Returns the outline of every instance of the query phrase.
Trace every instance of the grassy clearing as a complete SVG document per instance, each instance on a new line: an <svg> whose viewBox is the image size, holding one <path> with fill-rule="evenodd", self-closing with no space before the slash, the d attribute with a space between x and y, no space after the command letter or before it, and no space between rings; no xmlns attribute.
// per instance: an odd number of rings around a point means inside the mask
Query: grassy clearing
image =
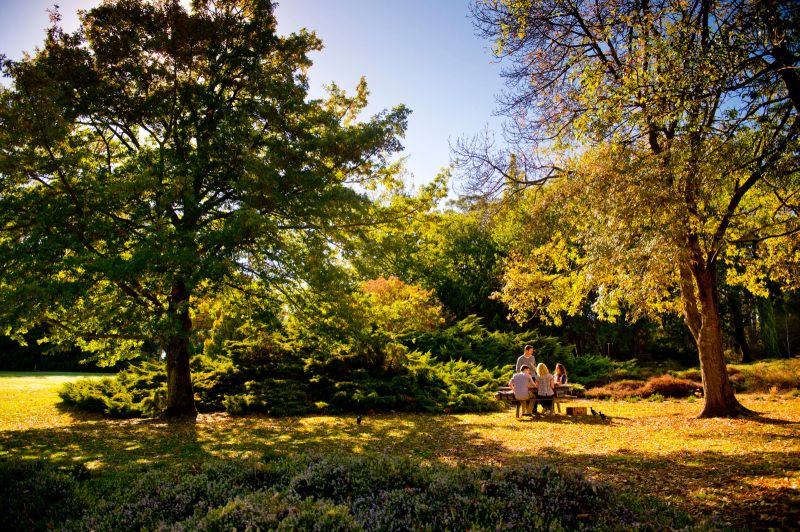
<svg viewBox="0 0 800 532"><path fill-rule="evenodd" d="M415 457L424 462L469 465L513 464L543 458L564 467L576 468L588 476L637 493L656 497L686 509L699 520L714 515L734 525L796 527L800 516L800 399L791 394L747 394L739 397L745 405L761 414L752 419L694 419L701 404L690 400L654 402L595 401L590 404L610 417L604 421L596 417L568 418L564 416L517 420L512 411L475 415L380 415L368 417L358 426L353 417L323 416L275 419L254 416L235 419L225 414L202 414L196 424L169 424L156 420L109 420L58 407L57 386L73 376L4 377L0 378L0 457L19 459L48 458L61 465L83 462L93 470L95 489L103 490L104 484L152 467L191 470L209 458L257 456L266 452L287 453L339 451L357 454L386 454Z"/></svg>
<svg viewBox="0 0 800 532"><path fill-rule="evenodd" d="M33 427L56 427L67 426L75 422L75 417L59 410L55 406L60 400L58 392L64 383L72 381L80 377L93 378L101 378L108 375L93 373L12 372L0 372L0 431L23 430Z"/></svg>

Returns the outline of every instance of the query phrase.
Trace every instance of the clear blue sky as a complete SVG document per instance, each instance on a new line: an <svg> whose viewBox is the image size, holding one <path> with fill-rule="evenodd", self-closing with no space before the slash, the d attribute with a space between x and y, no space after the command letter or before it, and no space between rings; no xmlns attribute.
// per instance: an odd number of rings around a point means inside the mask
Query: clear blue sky
<svg viewBox="0 0 800 532"><path fill-rule="evenodd" d="M413 111L404 143L407 166L417 184L428 182L450 159L448 140L476 133L488 123L497 124L492 115L496 95L502 87L498 65L494 63L487 44L474 36L471 21L468 17L468 0L283 0L276 9L280 33L289 33L303 27L314 30L323 41L325 48L312 56L315 64L310 75L313 96L321 95L323 86L333 81L351 92L362 74L366 77L370 90L369 115L402 102ZM0 0L0 52L15 59L42 43L48 21L46 10L55 3L59 5L65 29L72 30L77 27L76 10L90 8L97 0Z"/></svg>

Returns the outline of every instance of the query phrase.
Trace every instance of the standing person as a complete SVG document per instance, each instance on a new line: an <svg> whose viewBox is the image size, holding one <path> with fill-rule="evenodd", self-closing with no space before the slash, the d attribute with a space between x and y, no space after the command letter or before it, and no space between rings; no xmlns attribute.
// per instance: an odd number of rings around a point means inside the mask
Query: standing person
<svg viewBox="0 0 800 532"><path fill-rule="evenodd" d="M554 373L555 379L556 384L560 384L563 385L567 384L567 373L565 367L561 363L557 363L555 369Z"/></svg>
<svg viewBox="0 0 800 532"><path fill-rule="evenodd" d="M513 375L509 382L509 387L511 387L514 393L515 399L521 402L523 406L523 415L532 415L533 399L531 395L531 389L534 388L535 384L531 376L531 370L529 366L523 366L522 370Z"/></svg>
<svg viewBox="0 0 800 532"><path fill-rule="evenodd" d="M537 376L536 382L537 388L537 404L541 404L544 412L553 413L553 402L554 392L553 387L555 380L547 367L544 363L539 363L536 368Z"/></svg>
<svg viewBox="0 0 800 532"><path fill-rule="evenodd" d="M525 345L523 354L517 359L515 371L520 372L522 367L526 366L530 368L532 374L535 374L536 370L536 360L534 354L534 350L533 346L529 345Z"/></svg>

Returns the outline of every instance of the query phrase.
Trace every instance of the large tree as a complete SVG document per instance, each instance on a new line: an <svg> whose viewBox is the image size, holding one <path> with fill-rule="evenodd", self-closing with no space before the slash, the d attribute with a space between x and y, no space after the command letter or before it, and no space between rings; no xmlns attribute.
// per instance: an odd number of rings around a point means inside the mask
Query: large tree
<svg viewBox="0 0 800 532"><path fill-rule="evenodd" d="M664 300L676 286L684 318L697 344L705 390L704 416L734 415L746 411L736 399L726 373L718 294L718 272L722 259L734 266L744 263L742 249L756 250L772 239L791 245L798 228L798 136L800 132L798 5L794 2L637 1L527 0L479 0L473 10L479 29L495 43L497 54L510 60L508 93L501 99L501 109L512 118L506 131L512 148L504 153L483 145L461 145L459 151L476 187L484 191L519 190L563 177L558 193L571 199L561 204L574 210L573 222L552 242L577 253L563 258L560 273L571 272L573 282L562 283L570 294L592 292L613 307L622 297L637 306Z"/></svg>
<svg viewBox="0 0 800 532"><path fill-rule="evenodd" d="M12 333L40 323L48 326L51 342L73 342L108 359L137 349L144 340L156 340L166 352L168 376L167 416L196 415L189 365L192 297L232 286L243 289L256 280L279 286L325 276L335 252L332 243L343 228L364 222L368 199L356 189L386 174L388 154L398 150L408 114L402 106L362 122L356 118L366 104L366 85L362 82L352 98L333 85L326 100L309 99L306 72L311 64L307 53L321 49L321 42L309 31L279 37L270 0L195 0L189 10L176 0L109 0L81 15L82 29L71 35L59 29L57 12L42 49L18 61L2 60L2 72L11 83L0 91L0 319Z"/></svg>

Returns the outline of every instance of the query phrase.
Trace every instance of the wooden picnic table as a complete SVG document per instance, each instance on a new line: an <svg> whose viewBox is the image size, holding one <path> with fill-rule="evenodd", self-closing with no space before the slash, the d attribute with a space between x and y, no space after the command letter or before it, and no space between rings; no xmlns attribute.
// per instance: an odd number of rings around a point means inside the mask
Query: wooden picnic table
<svg viewBox="0 0 800 532"><path fill-rule="evenodd" d="M554 384L553 388L554 392L553 399L554 406L561 412L560 402L568 400L576 399L572 392L572 386L569 384ZM517 400L512 389L507 386L499 388L495 395L496 398L516 405L516 417L520 417L520 408L521 402ZM529 398L537 401L536 394ZM535 391L535 387L529 390Z"/></svg>

